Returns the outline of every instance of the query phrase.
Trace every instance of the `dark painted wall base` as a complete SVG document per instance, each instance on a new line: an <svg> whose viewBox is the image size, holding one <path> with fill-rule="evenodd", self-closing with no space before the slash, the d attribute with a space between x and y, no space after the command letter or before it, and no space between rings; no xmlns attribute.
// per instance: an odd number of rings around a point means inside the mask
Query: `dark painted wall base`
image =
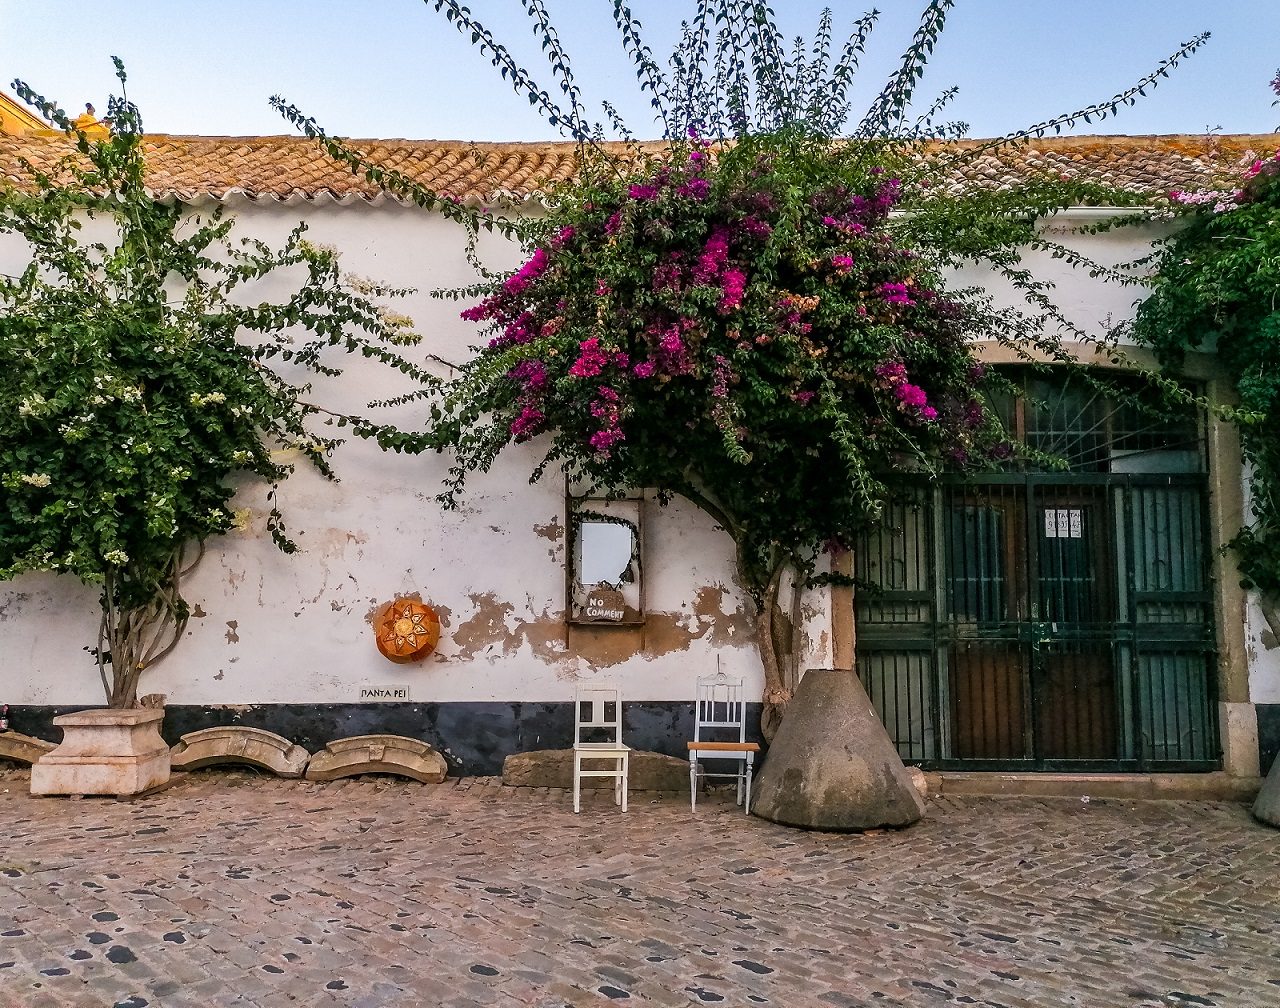
<svg viewBox="0 0 1280 1008"><path fill-rule="evenodd" d="M574 740L572 703L462 702L458 703L267 704L240 709L186 705L168 705L161 734L173 745L183 733L220 725L239 725L273 731L314 753L334 739L364 734L391 733L420 739L434 746L450 763L452 773L463 776L500 774L505 756L529 750L570 748ZM693 702L626 702L624 709L624 740L631 748L687 757L686 742L693 737ZM62 733L52 725L53 717L82 707L25 706L9 709L12 730L52 741L59 741ZM748 704L748 740L762 742L759 732L760 704Z"/></svg>
<svg viewBox="0 0 1280 1008"><path fill-rule="evenodd" d="M182 734L203 728L232 724L271 730L315 753L333 739L363 734L390 733L422 739L441 751L457 775L497 775L507 754L532 750L571 747L573 722L571 703L466 702L458 703L269 704L239 709L178 705L168 706L162 734L173 745ZM693 728L693 705L689 701L626 702L624 717L624 740L635 749L654 751L684 758ZM61 732L52 725L53 717L82 707L22 706L9 709L12 730L52 741L59 741ZM1257 711L1261 771L1265 775L1280 752L1280 704L1258 704ZM749 704L748 708L748 740L764 743L759 732L760 704Z"/></svg>
<svg viewBox="0 0 1280 1008"><path fill-rule="evenodd" d="M1273 762L1280 754L1280 704L1257 704L1256 708L1258 728L1260 762L1262 776L1266 776Z"/></svg>

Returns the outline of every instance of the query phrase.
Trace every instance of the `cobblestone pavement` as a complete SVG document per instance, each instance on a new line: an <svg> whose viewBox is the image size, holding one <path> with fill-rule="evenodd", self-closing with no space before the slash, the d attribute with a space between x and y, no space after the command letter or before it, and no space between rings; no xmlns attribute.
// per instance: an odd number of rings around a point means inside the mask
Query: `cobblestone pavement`
<svg viewBox="0 0 1280 1008"><path fill-rule="evenodd" d="M1241 805L1203 803L954 798L932 799L927 820L905 831L854 835L806 833L745 817L727 800L711 797L693 814L679 797L634 794L627 815L593 794L575 817L566 793L512 789L481 781L425 786L389 778L314 785L236 773L187 774L162 794L131 802L29 798L25 774L0 772L0 1006L77 1006L573 1006L593 1004L855 1006L1244 1006L1280 1005L1280 833L1256 824Z"/></svg>

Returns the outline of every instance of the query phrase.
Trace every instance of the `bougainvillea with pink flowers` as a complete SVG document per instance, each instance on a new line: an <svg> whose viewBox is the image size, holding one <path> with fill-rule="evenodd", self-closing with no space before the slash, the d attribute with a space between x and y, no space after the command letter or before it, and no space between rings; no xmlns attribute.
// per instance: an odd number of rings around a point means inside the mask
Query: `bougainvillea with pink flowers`
<svg viewBox="0 0 1280 1008"><path fill-rule="evenodd" d="M926 257L904 244L891 216L904 186L890 164L857 165L852 159L811 149L799 166L768 145L746 143L718 149L694 136L632 174L596 173L554 208L544 242L534 245L525 264L460 314L483 326L487 340L442 408L454 423L441 439L457 451L454 490L503 444L545 436L546 460L562 464L572 477L598 487L646 486L691 498L719 517L736 538L747 584L763 592L780 559L808 564L818 543L848 543L879 512L889 474L939 465L985 465L1010 451L986 407L985 370L973 357L970 340L988 320L982 303L947 290Z"/></svg>
<svg viewBox="0 0 1280 1008"><path fill-rule="evenodd" d="M430 427L425 439L382 440L388 447L448 451L454 460L442 501L455 505L469 473L487 470L506 445L529 442L544 454L533 476L555 468L596 494L646 487L664 500L680 494L712 515L734 537L740 578L760 608L756 631L765 673L765 735L798 679L798 648L781 647L772 627L785 572L795 612L801 587L822 574L822 555L852 544L893 493L929 470L999 463L1010 451L988 409L988 390L999 381L973 358L972 337L998 342L1014 357L1076 365L1061 342L1097 339L1069 322L1021 259L1028 247L1101 274L1116 274L1045 237L1035 221L1062 208L1084 204L1131 205L1135 197L1052 173L1010 186L954 185L978 159L1036 136L1113 114L1150 88L1205 41L1196 37L1131 88L1098 103L996 139L957 146L966 126L940 120L954 92L945 91L923 109L913 106L918 83L955 0L928 0L902 59L860 117L852 111L852 83L878 13L856 19L844 44L835 40L832 12L823 13L811 45L789 45L770 6L757 0L697 0L664 71L626 2L611 5L623 48L655 113L662 144L637 144L612 105L603 106L622 147L601 144L607 127L590 122L566 52L541 0L523 3L554 76L547 88L458 0L432 2L484 54L518 93L577 144L580 175L548 195L545 215L491 215L473 211L328 137L298 109L276 102L287 118L359 174L464 224L474 239L482 227L521 241L527 259L513 274L468 290L464 318L483 327L476 354L430 390ZM951 269L979 261L1022 295L1027 308L996 310L981 292L949 290L940 278Z"/></svg>

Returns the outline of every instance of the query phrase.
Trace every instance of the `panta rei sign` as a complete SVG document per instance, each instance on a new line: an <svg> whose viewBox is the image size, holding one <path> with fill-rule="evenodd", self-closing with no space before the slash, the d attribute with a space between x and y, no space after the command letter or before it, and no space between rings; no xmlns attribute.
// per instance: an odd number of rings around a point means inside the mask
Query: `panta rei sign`
<svg viewBox="0 0 1280 1008"><path fill-rule="evenodd" d="M410 701L410 685L404 685L370 685L361 687L359 696L360 702L379 701Z"/></svg>

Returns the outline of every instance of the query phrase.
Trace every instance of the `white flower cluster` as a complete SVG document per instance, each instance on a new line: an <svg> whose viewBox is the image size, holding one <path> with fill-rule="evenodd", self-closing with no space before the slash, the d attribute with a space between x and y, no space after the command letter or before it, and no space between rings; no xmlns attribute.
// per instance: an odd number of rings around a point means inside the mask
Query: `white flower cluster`
<svg viewBox="0 0 1280 1008"><path fill-rule="evenodd" d="M376 296L384 293L384 288L369 278L352 272L346 272L341 277L341 282L350 292L364 296Z"/></svg>
<svg viewBox="0 0 1280 1008"><path fill-rule="evenodd" d="M26 417L40 416L45 411L48 404L46 399L41 394L37 393L23 399L19 404L18 410L19 416Z"/></svg>
<svg viewBox="0 0 1280 1008"><path fill-rule="evenodd" d="M380 321L389 329L393 331L412 331L414 324L410 317L402 313L397 312L380 305L377 310Z"/></svg>
<svg viewBox="0 0 1280 1008"><path fill-rule="evenodd" d="M129 562L129 556L123 550L115 549L104 554L104 560L109 563L116 566L123 566Z"/></svg>
<svg viewBox="0 0 1280 1008"><path fill-rule="evenodd" d="M298 243L299 250L305 255L321 255L336 260L340 255L339 250L334 246L330 244L312 242L306 239L301 239Z"/></svg>
<svg viewBox="0 0 1280 1008"><path fill-rule="evenodd" d="M23 474L19 476L21 482L37 488L44 488L50 486L52 481L49 475L44 473L35 473L31 474Z"/></svg>
<svg viewBox="0 0 1280 1008"><path fill-rule="evenodd" d="M415 330L413 321L409 316L389 309L380 305L377 310L378 316L384 332L384 338L396 345L414 345L420 342L421 336Z"/></svg>
<svg viewBox="0 0 1280 1008"><path fill-rule="evenodd" d="M226 402L226 397L224 393L218 392L214 392L206 394L192 393L190 397L190 401L192 405L199 407L216 404L222 404Z"/></svg>
<svg viewBox="0 0 1280 1008"><path fill-rule="evenodd" d="M92 419L92 413L88 417L78 418L78 421L65 423L59 426L58 431L67 443L74 444L84 440L88 435L88 430L85 421Z"/></svg>

